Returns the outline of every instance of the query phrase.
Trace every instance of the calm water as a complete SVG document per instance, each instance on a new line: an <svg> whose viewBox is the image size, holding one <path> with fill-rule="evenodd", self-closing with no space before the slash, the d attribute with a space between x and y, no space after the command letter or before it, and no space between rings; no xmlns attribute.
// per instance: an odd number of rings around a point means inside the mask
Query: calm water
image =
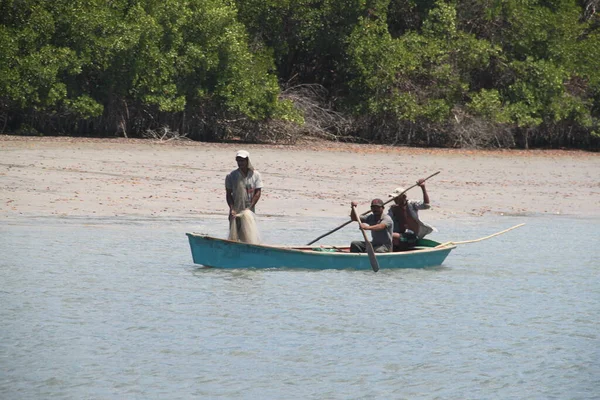
<svg viewBox="0 0 600 400"><path fill-rule="evenodd" d="M477 239L526 221L526 226L490 240L459 246L441 267L422 270L371 271L235 270L200 269L192 264L185 231L195 231L225 236L224 219L165 220L47 218L3 220L0 230L0 397L4 399L103 399L126 398L153 399L416 399L600 399L600 347L598 319L600 315L600 221L560 217L492 217L436 222L440 231L431 237L440 241ZM279 244L303 244L340 224L345 219L287 219L263 217L259 222L264 241ZM347 227L326 239L325 243L342 244L361 237L358 231Z"/></svg>

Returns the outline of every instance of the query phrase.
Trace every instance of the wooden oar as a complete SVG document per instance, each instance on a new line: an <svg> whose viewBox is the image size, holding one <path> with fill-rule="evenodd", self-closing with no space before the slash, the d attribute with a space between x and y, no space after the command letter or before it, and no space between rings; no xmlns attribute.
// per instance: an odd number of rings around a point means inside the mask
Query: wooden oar
<svg viewBox="0 0 600 400"><path fill-rule="evenodd" d="M352 220L350 220L332 230L318 237L307 244L308 245L310 245L327 236L331 234L344 227L352 222ZM440 173L440 171L438 171L424 179L423 181L425 181L436 175ZM406 189L400 194L398 196L419 185L417 184L416 184ZM385 205L389 203L395 199L393 198L390 199L383 203ZM371 212L370 210L361 214L361 216L369 214Z"/></svg>
<svg viewBox="0 0 600 400"><path fill-rule="evenodd" d="M444 246L463 244L478 242L484 240L494 237L512 230L522 226L526 224L524 223L517 225L507 229L488 236L477 239L471 240L462 241L454 242L448 242L435 246L435 248L446 247Z"/></svg>
<svg viewBox="0 0 600 400"><path fill-rule="evenodd" d="M374 249L371 242L370 242L364 229L362 228L361 221L358 215L354 206L352 206L352 211L357 220L360 230L362 233L365 241L366 247L371 265L374 272L378 272L379 268L379 265L375 255Z"/></svg>

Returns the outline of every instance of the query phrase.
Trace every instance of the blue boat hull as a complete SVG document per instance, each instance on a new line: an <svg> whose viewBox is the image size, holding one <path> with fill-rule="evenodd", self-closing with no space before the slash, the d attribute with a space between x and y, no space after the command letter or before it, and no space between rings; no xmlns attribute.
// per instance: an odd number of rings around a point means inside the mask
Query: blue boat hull
<svg viewBox="0 0 600 400"><path fill-rule="evenodd" d="M257 245L248 244L215 238L201 234L187 233L194 263L210 267L234 269L245 268L296 268L322 270L327 269L347 269L368 270L372 269L367 253L360 254L344 252L338 252L336 247L332 246L316 247L292 247ZM441 265L455 246L446 246L435 248L440 243L430 240L421 240L416 250L400 252L376 254L380 269L421 268Z"/></svg>

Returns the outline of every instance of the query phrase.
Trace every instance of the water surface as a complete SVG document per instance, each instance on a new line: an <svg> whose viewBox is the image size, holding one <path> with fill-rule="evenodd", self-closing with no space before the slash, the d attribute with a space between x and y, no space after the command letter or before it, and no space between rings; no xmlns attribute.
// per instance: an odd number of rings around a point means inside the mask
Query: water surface
<svg viewBox="0 0 600 400"><path fill-rule="evenodd" d="M435 223L440 231L430 237L440 241L477 239L525 221L528 225L489 240L457 247L440 267L419 270L343 271L203 269L193 265L185 232L196 231L223 237L226 233L222 218L182 220L164 219L103 219L59 218L7 219L0 227L0 282L0 399L158 398L163 399L216 398L231 399L410 399L419 398L508 399L598 399L600 375L598 320L600 313L599 246L600 222L561 216L492 216ZM276 244L304 244L345 221L334 218L304 219L263 217L258 221L265 242ZM345 244L360 238L360 232L348 226L323 240L323 244Z"/></svg>

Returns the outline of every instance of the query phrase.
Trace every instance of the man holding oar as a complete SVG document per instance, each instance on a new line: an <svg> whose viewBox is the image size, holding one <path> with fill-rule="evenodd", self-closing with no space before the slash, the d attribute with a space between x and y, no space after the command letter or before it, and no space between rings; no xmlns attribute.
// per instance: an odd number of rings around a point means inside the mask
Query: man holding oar
<svg viewBox="0 0 600 400"><path fill-rule="evenodd" d="M367 215L360 215L361 222L360 227L363 230L370 230L372 237L372 245L375 253L384 253L392 251L392 242L393 222L389 215L384 214L384 202L380 199L373 199L371 203L371 214ZM355 253L364 253L367 249L367 245L365 241L352 241L350 248L350 252ZM352 211L350 216L353 221L357 221L356 213ZM353 201L351 204L353 210L358 204Z"/></svg>
<svg viewBox="0 0 600 400"><path fill-rule="evenodd" d="M393 232L393 251L401 251L411 249L416 245L417 240L422 238L436 229L420 220L418 214L418 210L430 209L429 198L425 185L425 179L419 179L416 184L421 187L423 195L423 201L407 199L406 190L401 187L395 189L389 197L393 197L395 204L390 207L389 214L392 219L394 224Z"/></svg>
<svg viewBox="0 0 600 400"><path fill-rule="evenodd" d="M309 242L307 245L311 245L321 239L333 233L354 221L356 221L356 219L350 219L350 220L330 231L324 234ZM434 176L438 175L440 172L439 170L431 175L423 179L421 179L414 185L405 190L401 190L402 193L406 192L414 187L419 185L419 182L423 183ZM366 215L372 211L367 211L360 215L362 216ZM384 205L392 201L394 199L390 199L384 203ZM393 196L398 198L398 195Z"/></svg>

